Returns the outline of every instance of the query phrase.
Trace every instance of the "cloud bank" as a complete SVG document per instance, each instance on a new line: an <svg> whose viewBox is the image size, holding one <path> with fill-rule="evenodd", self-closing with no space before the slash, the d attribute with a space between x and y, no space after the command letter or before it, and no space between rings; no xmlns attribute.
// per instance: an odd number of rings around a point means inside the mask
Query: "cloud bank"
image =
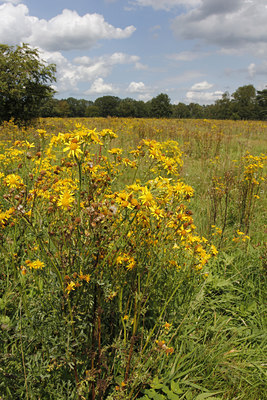
<svg viewBox="0 0 267 400"><path fill-rule="evenodd" d="M29 11L27 6L23 4L14 5L10 3L6 3L0 6L0 41L10 44L16 44L21 42L25 42L49 51L55 51L85 49L91 49L99 40L122 39L130 37L135 30L135 26L127 26L125 29L117 28L106 22L103 16L99 14L86 14L81 16L75 11L65 9L58 15L49 20L41 19L29 15Z"/></svg>
<svg viewBox="0 0 267 400"><path fill-rule="evenodd" d="M264 45L267 50L267 30L266 28L267 14L266 0L225 0L221 1L207 0L202 0L201 4L178 16L174 20L172 24L172 30L177 38L201 41L206 44L211 44L230 49L240 49L240 46L246 48L250 45L252 47L259 45Z"/></svg>

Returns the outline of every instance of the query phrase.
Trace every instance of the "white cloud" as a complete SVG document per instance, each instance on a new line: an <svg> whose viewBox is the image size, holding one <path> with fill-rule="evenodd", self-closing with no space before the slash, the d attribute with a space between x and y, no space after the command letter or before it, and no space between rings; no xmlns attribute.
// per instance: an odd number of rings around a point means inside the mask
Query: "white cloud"
<svg viewBox="0 0 267 400"><path fill-rule="evenodd" d="M1 22L0 29L0 41L10 44L15 44L23 41L35 46L51 51L78 49L88 49L94 46L99 40L106 39L119 39L128 38L135 30L135 26L129 26L124 29L117 28L106 22L101 14L87 14L80 16L77 12L66 9L60 14L49 20L41 19L29 15L29 11L26 5L22 4L15 6L9 3L6 3L0 6L0 18Z"/></svg>
<svg viewBox="0 0 267 400"><path fill-rule="evenodd" d="M201 1L202 0L137 0L130 2L132 3L141 6L150 6L154 8L156 10L164 10L168 11L175 7L182 6L189 7L198 5Z"/></svg>
<svg viewBox="0 0 267 400"><path fill-rule="evenodd" d="M136 62L135 65L135 69L140 70L147 70L148 68L148 66L143 64L139 62Z"/></svg>
<svg viewBox="0 0 267 400"><path fill-rule="evenodd" d="M194 102L202 104L207 104L212 103L218 99L223 95L223 92L221 91L208 92L196 91L191 90L186 93L186 98L188 102Z"/></svg>
<svg viewBox="0 0 267 400"><path fill-rule="evenodd" d="M248 67L248 73L251 78L253 78L256 72L256 65L253 63L251 63Z"/></svg>
<svg viewBox="0 0 267 400"><path fill-rule="evenodd" d="M191 89L193 91L200 91L207 90L213 87L214 85L207 82L208 81L203 81L198 83L197 83L192 86Z"/></svg>
<svg viewBox="0 0 267 400"><path fill-rule="evenodd" d="M264 45L266 55L267 47L267 32L266 27L267 13L267 9L265 0L255 0L251 1L235 0L225 0L221 1L207 0L201 0L201 4L193 9L176 17L172 24L173 33L180 39L200 40L210 44L214 44L226 48L239 48L244 47L245 50L249 44L257 50L258 45Z"/></svg>
<svg viewBox="0 0 267 400"><path fill-rule="evenodd" d="M103 88L103 82L97 80L100 78L102 79L108 76L116 65L127 64L132 64L136 69L136 63L138 63L139 57L122 53L114 53L110 55L104 55L96 58L92 58L85 56L77 57L70 61L59 52L49 52L41 50L41 57L49 63L55 63L57 67L57 79L56 90L63 92L68 91L77 92L79 83L85 83L95 81L97 85L92 88L95 90L102 90L98 88ZM108 90L107 85L104 90Z"/></svg>
<svg viewBox="0 0 267 400"><path fill-rule="evenodd" d="M138 97L138 100L142 100L142 101L146 102L152 99L153 97L154 96L148 93L144 94L140 94Z"/></svg>
<svg viewBox="0 0 267 400"><path fill-rule="evenodd" d="M133 93L140 92L144 92L146 89L146 87L144 83L142 82L131 82L128 87L127 91Z"/></svg>
<svg viewBox="0 0 267 400"><path fill-rule="evenodd" d="M33 17L25 17L28 12L28 9L25 5L21 4L16 7L8 3L4 3L6 4L0 5L0 42L8 44L13 45L17 44L23 41L26 42L28 41L23 39L27 37L31 34L31 26Z"/></svg>
<svg viewBox="0 0 267 400"><path fill-rule="evenodd" d="M104 83L104 80L101 78L97 78L92 84L89 90L84 93L87 94L103 94L114 93L118 90L111 84Z"/></svg>
<svg viewBox="0 0 267 400"><path fill-rule="evenodd" d="M206 90L213 88L214 85L206 81L202 81L191 86L190 90L186 92L186 98L188 102L195 102L203 104L213 103L216 100L222 96L223 92L219 91L210 92Z"/></svg>
<svg viewBox="0 0 267 400"><path fill-rule="evenodd" d="M119 52L116 52L111 55L109 59L111 64L113 65L116 64L121 64L134 63L138 62L140 58L137 56L133 55L131 56L127 54Z"/></svg>
<svg viewBox="0 0 267 400"><path fill-rule="evenodd" d="M264 82L265 81L266 83L267 75L267 60L263 60L263 62L259 64L251 63L246 67L233 69L235 68L228 68L224 70L225 75L229 77L238 77L243 76L245 80L251 81L249 80L253 79L255 80L257 77L257 84L259 84L259 80Z"/></svg>
<svg viewBox="0 0 267 400"><path fill-rule="evenodd" d="M73 59L73 61L75 64L86 65L90 65L94 62L93 61L90 57L86 56L79 56L81 57L77 57Z"/></svg>

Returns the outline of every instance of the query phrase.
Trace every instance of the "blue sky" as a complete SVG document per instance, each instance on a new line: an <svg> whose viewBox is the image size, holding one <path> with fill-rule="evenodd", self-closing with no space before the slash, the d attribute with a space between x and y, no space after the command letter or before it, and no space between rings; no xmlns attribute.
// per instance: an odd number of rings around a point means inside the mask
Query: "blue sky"
<svg viewBox="0 0 267 400"><path fill-rule="evenodd" d="M61 98L73 97L93 100L104 95L115 95L121 98L129 97L146 101L160 93L167 93L174 105L178 102L208 104L212 103L227 90L231 95L239 86L253 84L259 91L267 86L267 0L71 0L0 0L0 43L14 45L24 42L40 49L42 58L57 65L56 97Z"/></svg>

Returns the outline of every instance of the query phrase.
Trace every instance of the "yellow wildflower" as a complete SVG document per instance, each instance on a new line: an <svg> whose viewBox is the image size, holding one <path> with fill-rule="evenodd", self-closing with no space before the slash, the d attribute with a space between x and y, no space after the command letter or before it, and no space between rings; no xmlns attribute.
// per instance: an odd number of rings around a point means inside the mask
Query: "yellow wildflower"
<svg viewBox="0 0 267 400"><path fill-rule="evenodd" d="M64 152L69 151L68 156L69 157L79 157L80 154L82 154L82 149L81 151L80 145L77 140L77 139L73 138L75 139L70 140L72 141L67 145L67 147L63 149Z"/></svg>
<svg viewBox="0 0 267 400"><path fill-rule="evenodd" d="M28 262L27 263L30 269L41 269L45 267L45 264L41 261L38 259L34 261L32 261L32 262L28 260Z"/></svg>
<svg viewBox="0 0 267 400"><path fill-rule="evenodd" d="M69 209L69 208L75 200L72 192L71 192L67 190L62 192L57 203L58 206L63 208L64 209Z"/></svg>
<svg viewBox="0 0 267 400"><path fill-rule="evenodd" d="M76 286L75 282L71 281L67 286L66 289L65 289L68 294L69 294L71 290L75 290L75 286Z"/></svg>
<svg viewBox="0 0 267 400"><path fill-rule="evenodd" d="M151 212L151 214L155 217L156 217L157 220L159 220L159 219L164 217L164 211L156 207L153 206L149 208Z"/></svg>
<svg viewBox="0 0 267 400"><path fill-rule="evenodd" d="M143 205L148 206L152 206L153 202L153 196L152 194L146 186L143 188L142 189L142 194L140 195L140 199Z"/></svg>
<svg viewBox="0 0 267 400"><path fill-rule="evenodd" d="M19 176L14 174L10 174L5 177L4 181L7 186L11 188L18 188L22 186L23 185L23 181L21 177Z"/></svg>

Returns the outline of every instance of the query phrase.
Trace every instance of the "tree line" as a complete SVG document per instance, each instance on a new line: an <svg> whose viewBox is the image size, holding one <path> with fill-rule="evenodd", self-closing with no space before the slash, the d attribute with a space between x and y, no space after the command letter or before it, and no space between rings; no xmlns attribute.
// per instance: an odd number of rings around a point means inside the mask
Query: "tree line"
<svg viewBox="0 0 267 400"><path fill-rule="evenodd" d="M208 105L200 105L196 103L185 104L181 102L177 104L172 104L168 95L162 93L146 102L129 98L120 99L119 97L110 95L100 97L93 101L70 97L66 99L58 99L54 98L55 92L51 85L55 82L56 66L53 64L48 64L40 58L38 49L33 49L26 44L19 46L10 46L0 43L0 123L13 118L15 122L26 124L38 117L103 117L162 118L194 118L248 120L267 120L267 89L258 92L252 84L239 87L233 94L224 93L221 99L216 100L214 104Z"/></svg>
<svg viewBox="0 0 267 400"><path fill-rule="evenodd" d="M109 95L100 97L93 101L78 99L71 97L61 100L54 98L49 99L41 110L41 117L107 117L158 118L197 118L220 119L243 120L267 120L267 89L257 92L253 85L246 85L238 88L231 96L228 92L223 94L221 99L216 100L214 104L208 105L201 105L197 103L186 104L181 102L177 104L172 104L168 95L163 93L160 94L146 102L129 98L120 99L119 97Z"/></svg>

